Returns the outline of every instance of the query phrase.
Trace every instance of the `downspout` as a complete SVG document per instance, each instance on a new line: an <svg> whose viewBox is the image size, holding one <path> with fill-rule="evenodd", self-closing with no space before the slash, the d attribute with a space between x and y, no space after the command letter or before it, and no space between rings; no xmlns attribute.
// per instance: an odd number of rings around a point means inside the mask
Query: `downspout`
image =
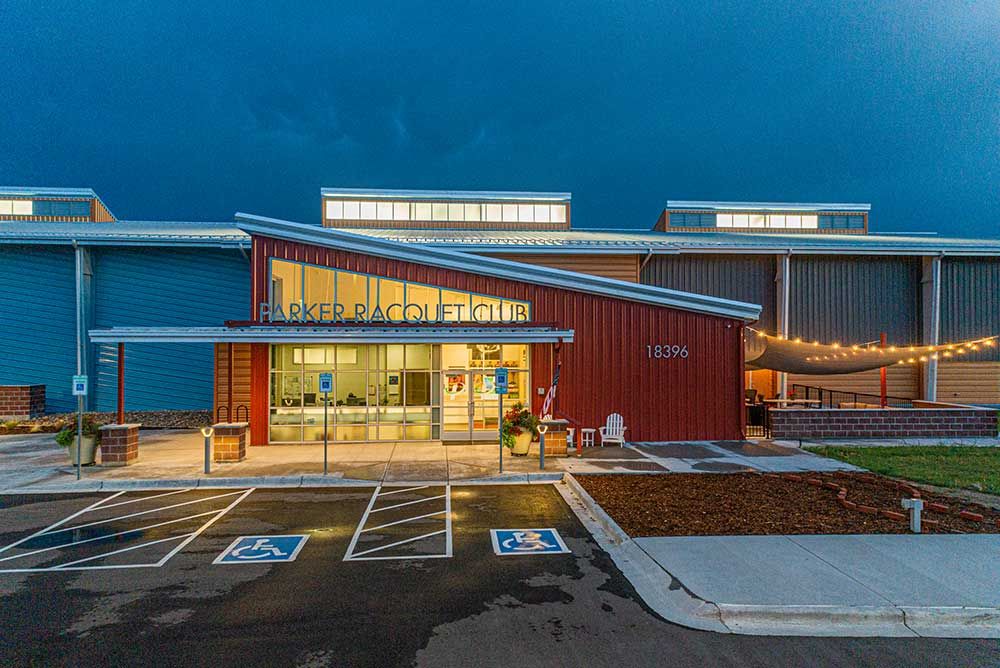
<svg viewBox="0 0 1000 668"><path fill-rule="evenodd" d="M642 282L641 279L643 269L644 269L653 256L653 252L652 248L648 248L646 254L639 265L638 274L638 278L640 283Z"/></svg>

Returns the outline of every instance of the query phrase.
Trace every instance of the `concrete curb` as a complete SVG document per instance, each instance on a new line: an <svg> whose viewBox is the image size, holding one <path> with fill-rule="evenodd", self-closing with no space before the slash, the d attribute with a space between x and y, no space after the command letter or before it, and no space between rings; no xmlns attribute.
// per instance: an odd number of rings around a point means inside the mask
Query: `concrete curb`
<svg viewBox="0 0 1000 668"><path fill-rule="evenodd" d="M682 584L665 571L629 537L603 510L571 475L567 474L564 479L565 485L556 485L557 489L580 520L627 578L645 603L655 612L668 621L689 628L730 634L730 630L722 621L717 606L694 596L684 588Z"/></svg>
<svg viewBox="0 0 1000 668"><path fill-rule="evenodd" d="M0 490L0 494L42 494L156 490L167 488L193 488L218 489L254 487L258 489L279 488L371 487L383 484L408 485L492 485L515 484L552 484L563 480L563 472L517 474L445 481L435 480L392 481L388 483L383 481L345 478L340 474L333 474L326 477L318 475L162 479L136 479L130 480L104 479L20 487Z"/></svg>
<svg viewBox="0 0 1000 668"><path fill-rule="evenodd" d="M779 606L718 603L703 599L692 592L633 541L571 475L567 474L564 479L567 485L556 486L581 521L615 562L648 606L668 621L691 628L726 633L773 636L885 637L1000 638L1000 608L960 607L854 606Z"/></svg>

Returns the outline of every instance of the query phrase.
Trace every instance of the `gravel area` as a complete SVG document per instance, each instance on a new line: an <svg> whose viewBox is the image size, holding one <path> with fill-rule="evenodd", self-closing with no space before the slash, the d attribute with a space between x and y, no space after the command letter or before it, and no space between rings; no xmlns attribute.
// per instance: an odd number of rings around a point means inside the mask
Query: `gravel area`
<svg viewBox="0 0 1000 668"><path fill-rule="evenodd" d="M198 428L213 423L211 411L142 411L128 412L124 413L126 423L139 423L144 428ZM57 432L66 425L76 421L77 413L64 413L62 414L51 414L29 420L18 421L16 426L9 426L5 423L0 425L0 435L46 432ZM87 412L84 416L99 424L108 424L116 422L117 416L115 412Z"/></svg>
<svg viewBox="0 0 1000 668"><path fill-rule="evenodd" d="M838 490L756 473L715 474L677 474L636 476L626 475L579 475L575 477L588 492L630 536L750 535L812 534L886 534L909 533L908 523L841 507L837 500ZM947 513L925 512L924 518L938 523L925 522L925 533L1000 533L997 523L1000 512L979 505L961 502L946 496L923 492L924 503L940 503L950 507ZM848 501L902 513L900 500L911 495L896 488L896 481L878 476L846 473L829 474L810 473L802 475L848 488ZM974 521L956 516L961 509L982 514L987 521Z"/></svg>

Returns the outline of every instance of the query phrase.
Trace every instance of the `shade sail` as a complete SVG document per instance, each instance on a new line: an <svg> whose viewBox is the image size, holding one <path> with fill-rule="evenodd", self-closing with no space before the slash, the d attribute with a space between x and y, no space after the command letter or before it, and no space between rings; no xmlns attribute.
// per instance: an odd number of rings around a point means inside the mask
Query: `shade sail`
<svg viewBox="0 0 1000 668"><path fill-rule="evenodd" d="M785 339L766 335L751 328L746 328L745 357L747 369L763 369L813 375L835 375L870 370L892 365L912 363L941 358L958 358L970 351L995 345L998 337L988 337L966 342L933 346L888 346L884 348L870 345L845 346Z"/></svg>

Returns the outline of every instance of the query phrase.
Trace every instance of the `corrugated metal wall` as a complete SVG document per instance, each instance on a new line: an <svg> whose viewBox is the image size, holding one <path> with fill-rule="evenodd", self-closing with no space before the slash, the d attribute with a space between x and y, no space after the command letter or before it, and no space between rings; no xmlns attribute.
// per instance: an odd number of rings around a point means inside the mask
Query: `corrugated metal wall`
<svg viewBox="0 0 1000 668"><path fill-rule="evenodd" d="M228 319L245 319L249 306L250 275L248 262L238 250L206 249L115 248L95 251L96 327L131 326L218 326ZM127 410L185 409L211 409L213 405L214 352L211 344L127 344L126 349L125 405ZM117 397L117 348L111 344L98 345L95 389L97 410L115 410Z"/></svg>
<svg viewBox="0 0 1000 668"><path fill-rule="evenodd" d="M406 280L530 301L534 322L574 329L575 341L564 346L557 409L579 426L597 427L615 410L625 417L630 440L675 440L740 438L743 419L743 351L741 323L732 319L480 275L255 236L253 244L255 302L267 293L267 259L272 256ZM255 397L250 414L255 443L266 437L267 421L267 376L266 359L251 362ZM548 345L533 345L532 368L535 387L547 386L552 372ZM649 359L646 345L687 344L690 353L687 359ZM542 398L533 392L534 409L539 411Z"/></svg>
<svg viewBox="0 0 1000 668"><path fill-rule="evenodd" d="M687 254L683 255L654 255L641 271L640 283L758 304L763 307L761 318L753 327L773 333L776 327L775 312L775 288L776 260L773 255L714 255Z"/></svg>
<svg viewBox="0 0 1000 668"><path fill-rule="evenodd" d="M76 400L71 395L70 387L76 364L74 251L67 247L0 247L0 351L0 384L46 384L46 412L66 412L76 410Z"/></svg>
<svg viewBox="0 0 1000 668"><path fill-rule="evenodd" d="M956 258L944 257L941 266L941 307L940 338L942 342L962 341L985 336L1000 334L1000 258ZM992 349L965 356L964 361L1000 361L1000 346Z"/></svg>
<svg viewBox="0 0 1000 668"><path fill-rule="evenodd" d="M791 260L789 319L789 336L812 340L852 344L878 340L880 332L886 332L890 343L919 343L921 339L921 263L919 258L902 257L834 256L793 256Z"/></svg>

